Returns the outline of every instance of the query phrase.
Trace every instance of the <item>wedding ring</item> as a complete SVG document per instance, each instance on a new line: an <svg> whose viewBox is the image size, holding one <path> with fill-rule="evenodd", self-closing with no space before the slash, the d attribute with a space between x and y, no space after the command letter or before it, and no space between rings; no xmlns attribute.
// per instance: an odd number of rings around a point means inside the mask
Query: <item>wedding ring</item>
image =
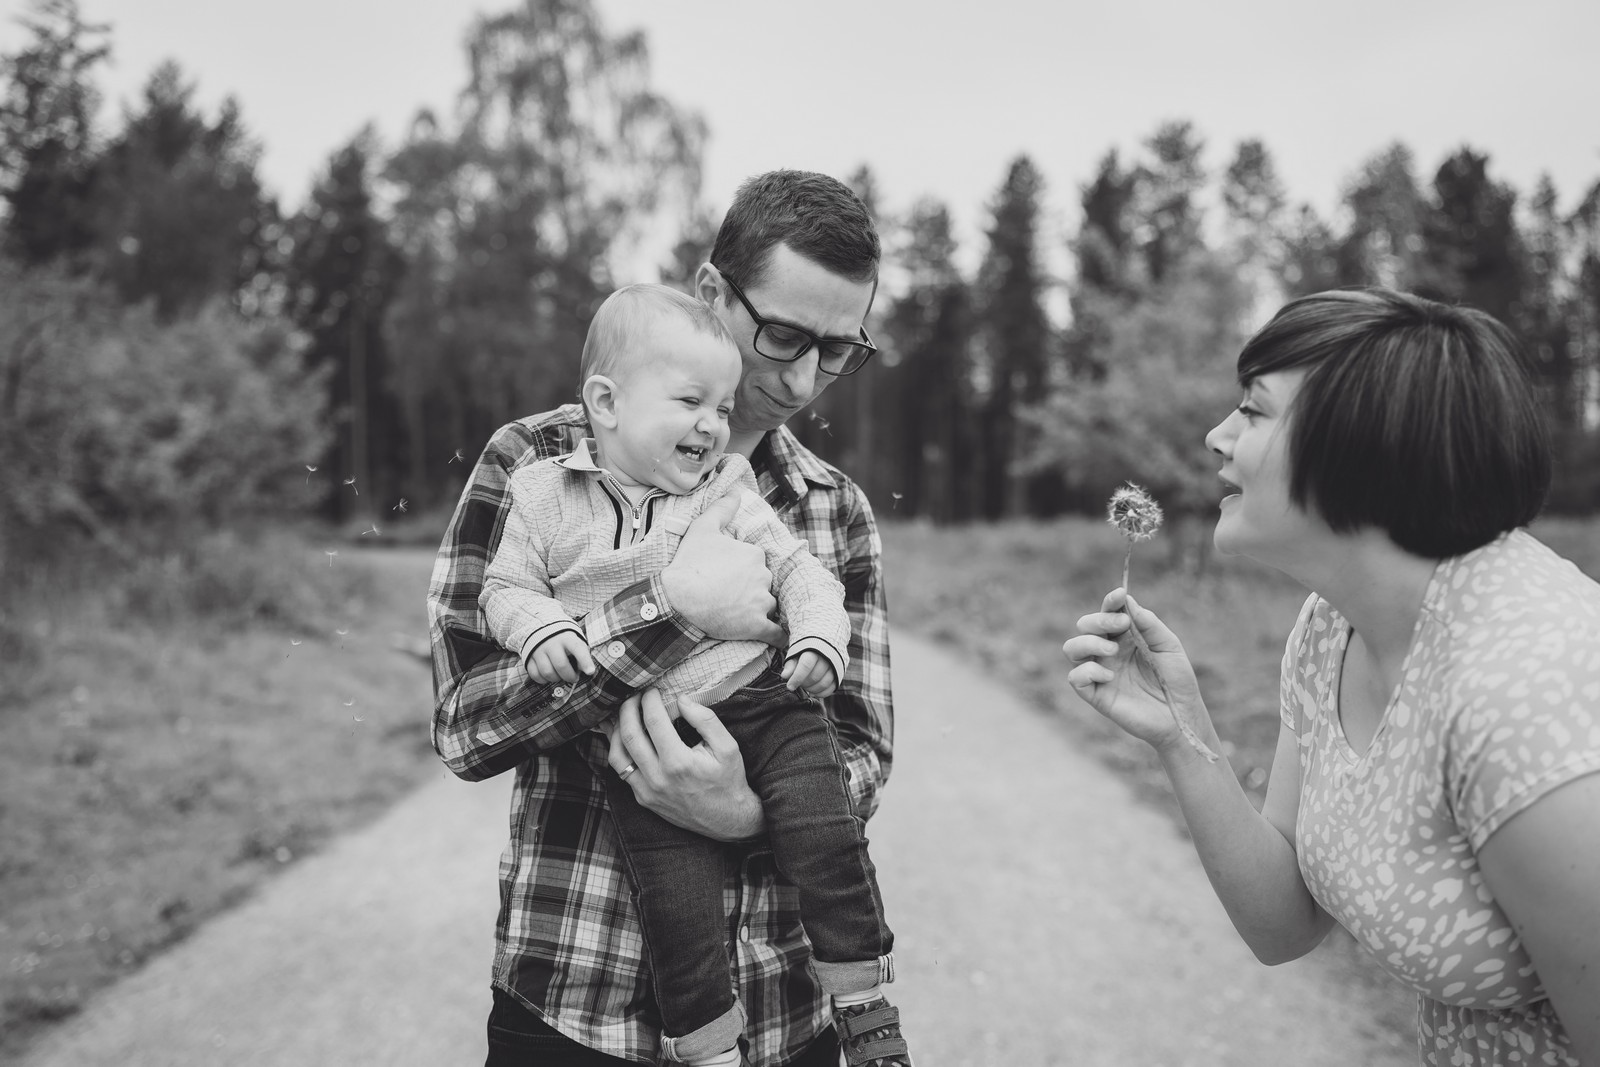
<svg viewBox="0 0 1600 1067"><path fill-rule="evenodd" d="M619 779L624 780L636 770L636 764L631 763L619 773Z"/></svg>

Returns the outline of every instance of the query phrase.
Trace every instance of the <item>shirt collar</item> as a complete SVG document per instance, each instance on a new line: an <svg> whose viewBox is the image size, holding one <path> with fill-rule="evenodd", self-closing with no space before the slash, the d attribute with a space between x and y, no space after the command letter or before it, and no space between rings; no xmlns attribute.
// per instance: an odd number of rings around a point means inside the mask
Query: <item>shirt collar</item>
<svg viewBox="0 0 1600 1067"><path fill-rule="evenodd" d="M594 442L592 438L584 437L572 452L556 459L557 464L574 471L585 473L601 473L602 469L596 463L594 457Z"/></svg>
<svg viewBox="0 0 1600 1067"><path fill-rule="evenodd" d="M837 488L837 480L829 469L816 455L803 445L787 426L781 426L766 435L753 454L754 465L764 464L791 503L801 500L808 492L807 483L830 489Z"/></svg>

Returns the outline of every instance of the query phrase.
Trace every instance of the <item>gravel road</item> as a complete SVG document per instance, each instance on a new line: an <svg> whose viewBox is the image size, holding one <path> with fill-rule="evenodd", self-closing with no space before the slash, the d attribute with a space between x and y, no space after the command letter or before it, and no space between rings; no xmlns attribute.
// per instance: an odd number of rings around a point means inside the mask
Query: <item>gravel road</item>
<svg viewBox="0 0 1600 1067"><path fill-rule="evenodd" d="M1415 1050L1371 1031L1361 993L1333 980L1314 959L1271 969L1258 965L1232 931L1188 843L1042 716L945 650L899 632L893 644L899 729L895 776L870 830L897 947L899 979L893 989L920 1067L1099 1065L1266 1067L1412 1064ZM442 772L377 822L294 866L245 903L117 985L33 1048L20 1067L321 1067L455 1067L482 1063L496 897L495 864L506 830L509 780L463 784Z"/></svg>

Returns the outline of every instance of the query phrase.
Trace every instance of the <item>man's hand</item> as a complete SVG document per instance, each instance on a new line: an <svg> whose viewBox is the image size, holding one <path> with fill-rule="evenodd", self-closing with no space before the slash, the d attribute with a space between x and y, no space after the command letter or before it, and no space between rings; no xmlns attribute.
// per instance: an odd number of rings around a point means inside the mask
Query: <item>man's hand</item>
<svg viewBox="0 0 1600 1067"><path fill-rule="evenodd" d="M765 554L759 547L732 538L721 531L737 511L737 489L712 504L689 526L672 561L660 575L669 602L682 617L714 639L751 639L777 646L784 642L785 634L771 616L778 606L771 590L772 578L766 565Z"/></svg>
<svg viewBox="0 0 1600 1067"><path fill-rule="evenodd" d="M692 747L685 745L676 730L659 694L653 689L629 698L620 708L611 736L607 763L619 775L631 765L635 768L624 778L641 804L674 824L718 841L740 841L762 833L765 823L760 800L750 788L737 744L711 709L687 699L677 701L681 717L699 732L703 741Z"/></svg>
<svg viewBox="0 0 1600 1067"><path fill-rule="evenodd" d="M586 642L580 634L570 631L563 631L541 642L529 656L526 665L530 677L537 683L552 683L560 681L571 683L577 682L580 676L594 673L595 666Z"/></svg>

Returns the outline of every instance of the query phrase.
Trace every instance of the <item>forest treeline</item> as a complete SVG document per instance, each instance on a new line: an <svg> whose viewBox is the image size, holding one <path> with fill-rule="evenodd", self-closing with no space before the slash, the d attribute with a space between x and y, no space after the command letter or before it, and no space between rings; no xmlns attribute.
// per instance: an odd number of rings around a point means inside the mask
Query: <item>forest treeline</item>
<svg viewBox="0 0 1600 1067"><path fill-rule="evenodd" d="M497 425L571 399L586 322L644 236L667 226L678 238L660 277L683 286L707 253L718 215L699 190L706 124L652 89L645 38L607 32L588 0L532 0L474 20L467 35L465 85L450 115L419 112L398 144L385 146L369 128L332 154L298 211L284 212L258 176L259 149L235 100L206 115L180 67L164 63L109 129L102 126L96 76L113 43L110 28L84 22L75 0L38 0L23 20L30 38L0 64L0 549L216 525L277 510L362 520L452 502L474 457ZM1543 391L1561 462L1550 505L1571 512L1600 508L1600 180L1566 209L1548 176L1524 193L1495 178L1489 156L1464 145L1429 172L1399 143L1354 166L1333 218L1293 201L1261 140L1242 141L1211 171L1201 130L1177 120L1152 130L1131 155L1109 149L1079 191L1065 278L1051 275L1058 237L1042 224L1046 178L1026 156L1009 162L990 201L980 254L961 256L948 205L929 198L890 214L869 165L846 177L878 216L887 251L881 292L868 325L882 350L872 366L833 388L796 426L806 440L862 483L881 512L955 522L1095 509L1117 481L1140 480L1179 514L1211 506L1216 468L1199 441L1237 399L1231 364L1244 337L1287 297L1333 287L1381 283L1488 310L1516 331Z"/></svg>

